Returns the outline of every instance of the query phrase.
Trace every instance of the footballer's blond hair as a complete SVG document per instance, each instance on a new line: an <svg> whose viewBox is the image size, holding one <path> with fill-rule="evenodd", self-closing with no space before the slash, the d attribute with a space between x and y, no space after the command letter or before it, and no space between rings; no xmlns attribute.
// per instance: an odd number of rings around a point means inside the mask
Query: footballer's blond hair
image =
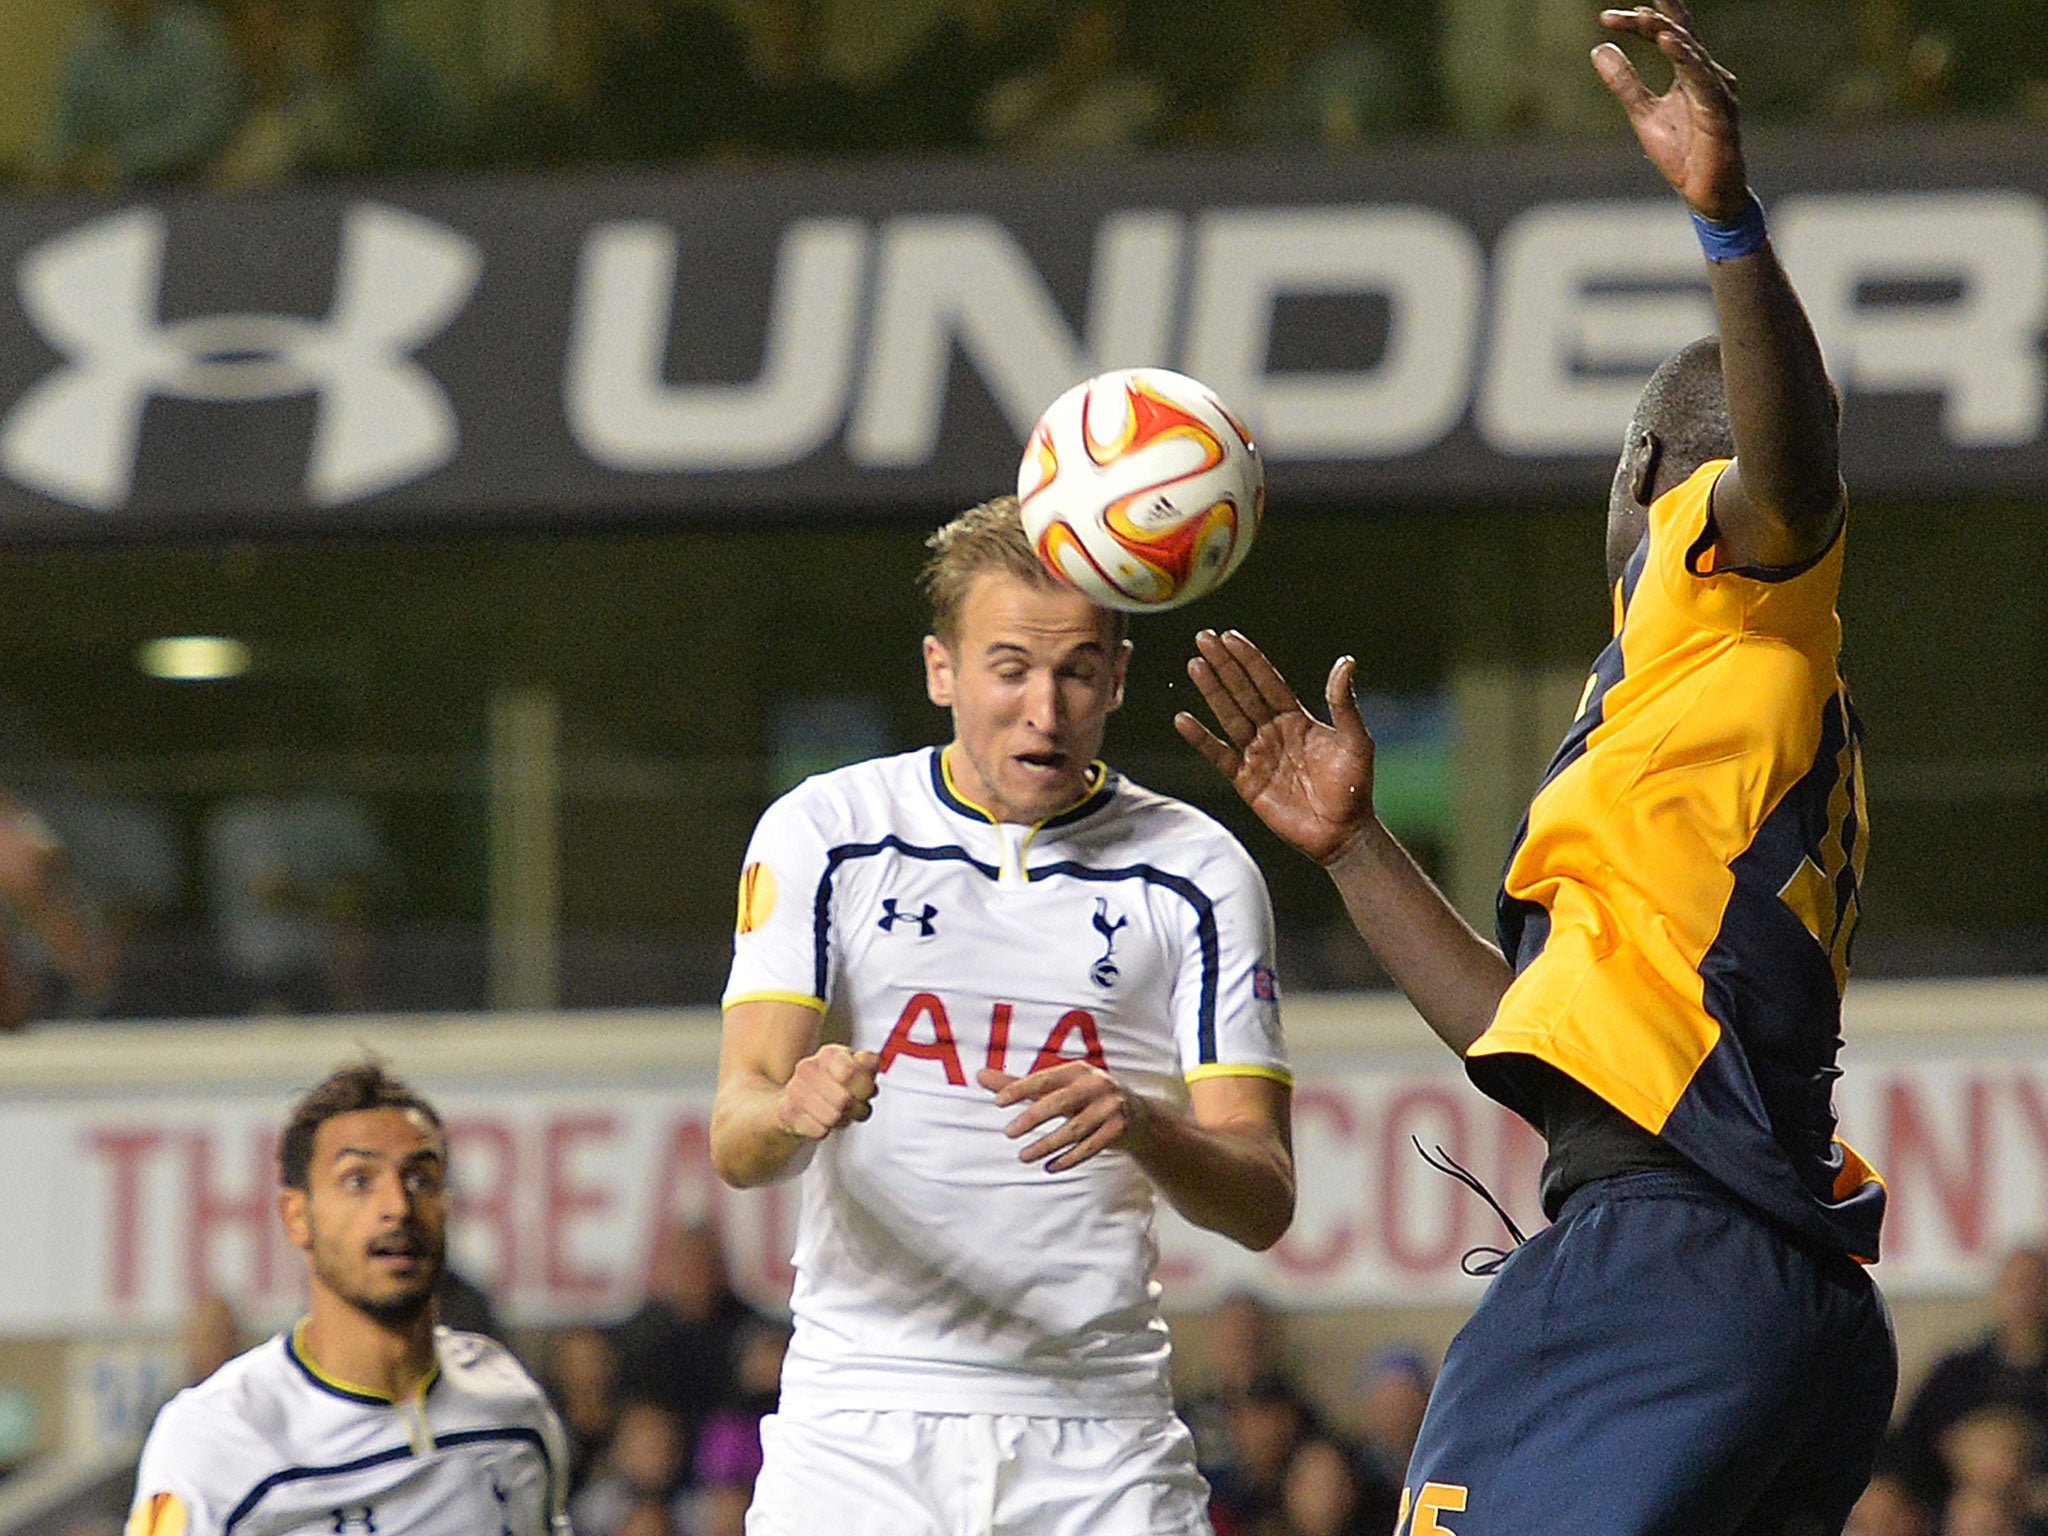
<svg viewBox="0 0 2048 1536"><path fill-rule="evenodd" d="M974 579L986 572L999 572L1048 590L1071 590L1043 565L1023 528L1018 497L1005 493L968 509L931 534L925 543L932 552L918 578L931 607L931 633L949 649L957 643L961 614ZM1128 627L1126 615L1116 610L1102 609L1113 618L1113 643L1122 644Z"/></svg>

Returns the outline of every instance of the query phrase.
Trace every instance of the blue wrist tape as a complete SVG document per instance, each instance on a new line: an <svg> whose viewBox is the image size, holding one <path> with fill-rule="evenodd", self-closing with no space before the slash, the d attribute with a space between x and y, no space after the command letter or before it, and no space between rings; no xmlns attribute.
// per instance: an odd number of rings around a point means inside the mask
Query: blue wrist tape
<svg viewBox="0 0 2048 1536"><path fill-rule="evenodd" d="M1717 262L1750 254L1761 248L1768 240L1768 229L1763 206L1755 193L1750 191L1743 211L1737 220L1727 223L1712 221L1693 211L1691 217L1703 251L1709 260Z"/></svg>

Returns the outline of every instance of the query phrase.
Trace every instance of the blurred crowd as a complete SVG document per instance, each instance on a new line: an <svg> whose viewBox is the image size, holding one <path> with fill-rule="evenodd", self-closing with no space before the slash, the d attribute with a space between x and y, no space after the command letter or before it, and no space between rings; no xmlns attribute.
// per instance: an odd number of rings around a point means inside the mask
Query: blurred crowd
<svg viewBox="0 0 2048 1536"><path fill-rule="evenodd" d="M761 1461L760 1422L775 1406L788 1325L755 1309L732 1291L718 1233L711 1226L677 1224L661 1237L646 1300L622 1323L564 1329L547 1340L543 1372L572 1440L572 1522L580 1536L738 1536ZM1213 1487L1212 1518L1218 1536L1379 1536L1393 1528L1400 1481L1433 1377L1421 1354L1406 1349L1372 1353L1344 1380L1311 1389L1292 1361L1282 1316L1253 1293L1227 1297L1201 1321L1207 1365L1187 1373L1180 1409L1196 1436L1199 1460Z"/></svg>
<svg viewBox="0 0 2048 1536"><path fill-rule="evenodd" d="M504 1339L527 1357L555 1401L570 1442L571 1519L578 1536L740 1536L761 1459L761 1420L775 1409L789 1325L736 1295L716 1225L676 1221L656 1238L645 1297L623 1320L507 1336L483 1291L452 1270L443 1282L442 1321ZM1230 1294L1176 1333L1177 1410L1194 1434L1217 1536L1382 1536L1396 1525L1403 1476L1435 1374L1427 1351L1406 1343L1372 1348L1350 1363L1321 1357L1311 1373L1286 1315L1249 1289ZM2048 1536L2048 1248L2019 1247L2005 1257L1990 1297L1991 1327L1933 1362L1904 1393L1891 1435L1844 1536ZM198 1381L254 1342L225 1301L206 1295L193 1308L180 1341L181 1380ZM111 1511L75 1526L76 1536L111 1536L119 1517Z"/></svg>
<svg viewBox="0 0 2048 1536"><path fill-rule="evenodd" d="M542 1371L571 1437L572 1523L581 1536L738 1536L761 1459L760 1422L775 1404L788 1327L733 1294L716 1229L679 1223L662 1235L646 1301L620 1324L569 1328L548 1339ZM1252 1292L1231 1294L1198 1323L1207 1344L1204 1366L1187 1371L1179 1408L1196 1437L1199 1460L1213 1487L1211 1515L1218 1536L1381 1536L1393 1528L1400 1483L1433 1376L1421 1353L1400 1349L1371 1353L1343 1380L1309 1385L1293 1362L1282 1316Z"/></svg>
<svg viewBox="0 0 2048 1536"><path fill-rule="evenodd" d="M1871 1485L1853 1514L1845 1536L2041 1536L2048 1531L2048 1249L2022 1246L2005 1256L1991 1295L1992 1324L1981 1336L1937 1359L1905 1399Z"/></svg>
<svg viewBox="0 0 2048 1536"><path fill-rule="evenodd" d="M1177 1407L1195 1437L1199 1463L1212 1488L1211 1517L1217 1536L1383 1536L1395 1527L1402 1479L1432 1383L1433 1371L1420 1351L1405 1347L1371 1351L1343 1378L1310 1385L1294 1361L1282 1317L1255 1292L1228 1295L1206 1319L1207 1367L1185 1370Z"/></svg>
<svg viewBox="0 0 2048 1536"><path fill-rule="evenodd" d="M833 0L557 0L538 64L496 79L468 78L422 49L391 0L99 0L63 62L48 130L18 176L31 188L114 190L180 182L235 188L313 177L421 170L938 153L1066 154L1207 145L1338 148L1422 133L1539 134L1612 127L1583 58L1592 7L1455 0L950 0L908 44L856 71L825 47ZM2034 0L1725 0L1700 8L1717 50L1743 80L1746 111L1765 120L1863 121L1956 113L2048 118L2048 9Z"/></svg>
<svg viewBox="0 0 2048 1536"><path fill-rule="evenodd" d="M579 1536L740 1536L761 1458L760 1422L776 1405L782 1360L789 1336L787 1324L754 1308L732 1290L724 1251L714 1226L677 1223L659 1237L646 1298L627 1318L611 1327L579 1326L552 1335L543 1371L570 1440L571 1520Z"/></svg>
<svg viewBox="0 0 2048 1536"><path fill-rule="evenodd" d="M180 826L160 804L74 791L0 792L0 1032L20 1029L33 1019L362 1012L380 1002L371 985L373 925L388 917L397 876L383 837L365 803L349 795L278 789L230 794L213 803L194 830ZM198 847L183 846L195 829Z"/></svg>
<svg viewBox="0 0 2048 1536"><path fill-rule="evenodd" d="M63 62L51 123L26 172L32 184L100 192L200 178L225 187L275 182L299 176L402 168L444 162L461 142L451 93L370 0L101 0Z"/></svg>
<svg viewBox="0 0 2048 1536"><path fill-rule="evenodd" d="M759 1458L759 1421L773 1408L786 1328L733 1295L715 1230L677 1225L662 1240L648 1299L628 1320L609 1329L579 1328L554 1336L549 1377L575 1445L576 1529L584 1536L705 1536L739 1530ZM1373 1348L1354 1361L1304 1370L1286 1317L1253 1291L1228 1295L1189 1329L1204 1347L1178 1349L1179 1410L1195 1436L1217 1536L1381 1536L1395 1527L1402 1479L1434 1378L1431 1356L1411 1344ZM1990 1297L1991 1326L1980 1336L1935 1359L1905 1393L1878 1471L1848 1526L1847 1536L2048 1536L2048 1248L2022 1247L2005 1256Z"/></svg>

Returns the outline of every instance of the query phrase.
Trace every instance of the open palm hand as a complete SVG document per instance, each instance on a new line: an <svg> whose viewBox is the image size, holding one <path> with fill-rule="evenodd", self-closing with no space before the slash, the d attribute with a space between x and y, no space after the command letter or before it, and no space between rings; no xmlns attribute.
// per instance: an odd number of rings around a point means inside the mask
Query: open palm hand
<svg viewBox="0 0 2048 1536"><path fill-rule="evenodd" d="M1619 47L1610 41L1594 49L1593 61L1604 82L1621 103L1646 154L1693 209L1711 220L1730 222L1741 214L1749 191L1739 140L1736 79L1712 58L1695 35L1684 0L1656 0L1656 4L1603 11L1599 20L1612 31L1637 36L1655 45L1674 66L1673 86L1661 96L1651 92Z"/></svg>
<svg viewBox="0 0 2048 1536"><path fill-rule="evenodd" d="M1322 864L1334 859L1372 818L1373 746L1351 690L1355 663L1347 656L1333 666L1326 689L1330 723L1313 718L1269 660L1241 633L1204 631L1196 636L1197 655L1188 662L1190 675L1225 735L1218 737L1188 712L1175 716L1176 729L1229 779L1241 797L1274 833Z"/></svg>

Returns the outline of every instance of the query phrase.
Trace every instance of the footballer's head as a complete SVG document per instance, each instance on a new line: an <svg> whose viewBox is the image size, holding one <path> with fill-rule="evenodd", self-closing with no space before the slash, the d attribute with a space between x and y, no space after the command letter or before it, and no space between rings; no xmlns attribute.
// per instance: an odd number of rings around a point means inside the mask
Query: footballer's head
<svg viewBox="0 0 2048 1536"><path fill-rule="evenodd" d="M1130 649L1124 614L1099 606L1045 569L1024 535L1015 497L1005 496L983 504L949 523L927 542L934 552L923 578L933 609L932 631L924 641L928 697L953 716L954 736L943 761L955 792L995 820L1029 824L1050 818L1088 798L1099 781L1095 764L1108 716L1121 702Z"/></svg>
<svg viewBox="0 0 2048 1536"><path fill-rule="evenodd" d="M1734 446L1718 339L1709 336L1686 345L1656 368L1639 397L1611 488L1607 535L1607 562L1610 581L1617 581L1647 528L1647 508L1658 497L1685 482L1703 463L1733 456Z"/></svg>
<svg viewBox="0 0 2048 1536"><path fill-rule="evenodd" d="M307 1255L313 1288L384 1324L409 1325L428 1313L444 1268L448 1204L447 1141L439 1115L423 1097L390 1074L374 1059L344 1066L300 1099L286 1125L280 1148L279 1208L289 1239Z"/></svg>
<svg viewBox="0 0 2048 1536"><path fill-rule="evenodd" d="M920 574L920 583L931 607L931 634L948 647L958 642L964 613L978 577L991 573L1004 574L1029 587L1061 594L1075 590L1048 569L1034 550L1023 526L1018 498L1005 493L957 515L927 538L926 545L932 552ZM1120 644L1127 638L1128 616L1120 611L1097 608L1114 644Z"/></svg>

